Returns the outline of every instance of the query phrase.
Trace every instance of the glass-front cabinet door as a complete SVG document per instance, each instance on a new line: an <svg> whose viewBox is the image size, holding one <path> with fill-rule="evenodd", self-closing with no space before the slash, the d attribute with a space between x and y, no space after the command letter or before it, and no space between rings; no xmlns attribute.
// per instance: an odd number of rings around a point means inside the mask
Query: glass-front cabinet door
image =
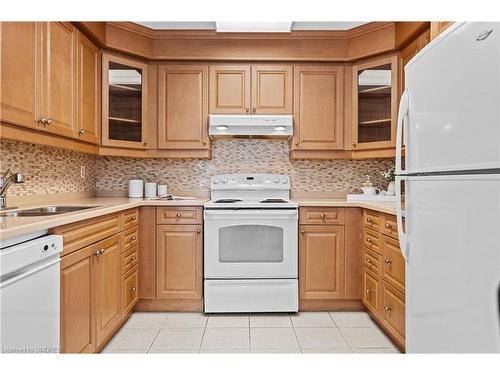
<svg viewBox="0 0 500 375"><path fill-rule="evenodd" d="M352 150L360 150L391 148L395 147L397 113L397 56L391 56L356 65L353 68L353 135Z"/></svg>
<svg viewBox="0 0 500 375"><path fill-rule="evenodd" d="M147 65L139 62L111 55L103 54L103 82L102 129L102 144L106 146L130 148L147 148L148 144L147 123Z"/></svg>

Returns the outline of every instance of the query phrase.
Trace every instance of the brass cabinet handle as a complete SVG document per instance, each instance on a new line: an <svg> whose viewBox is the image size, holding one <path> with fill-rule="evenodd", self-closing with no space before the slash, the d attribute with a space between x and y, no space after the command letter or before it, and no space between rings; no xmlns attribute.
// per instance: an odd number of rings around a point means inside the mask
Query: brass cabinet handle
<svg viewBox="0 0 500 375"><path fill-rule="evenodd" d="M38 123L39 121L42 125L46 125L47 123L47 119L44 117L42 117L38 119Z"/></svg>
<svg viewBox="0 0 500 375"><path fill-rule="evenodd" d="M134 236L131 237L131 240L134 241L138 238L134 235Z"/></svg>
<svg viewBox="0 0 500 375"><path fill-rule="evenodd" d="M371 244L373 243L373 240L371 238L367 238L366 241Z"/></svg>
<svg viewBox="0 0 500 375"><path fill-rule="evenodd" d="M325 219L326 217L327 216L323 213L320 215L322 219Z"/></svg>
<svg viewBox="0 0 500 375"><path fill-rule="evenodd" d="M366 294L370 294L374 292L370 289L366 289Z"/></svg>
<svg viewBox="0 0 500 375"><path fill-rule="evenodd" d="M130 221L134 221L138 218L136 216L132 216L130 220Z"/></svg>
<svg viewBox="0 0 500 375"><path fill-rule="evenodd" d="M368 223L372 223L372 219L370 218L366 218L366 220Z"/></svg>
<svg viewBox="0 0 500 375"><path fill-rule="evenodd" d="M201 230L199 229L195 232L198 234L202 233L201 232Z"/></svg>
<svg viewBox="0 0 500 375"><path fill-rule="evenodd" d="M205 145L207 144L207 141L204 141L202 142L204 146Z"/></svg>
<svg viewBox="0 0 500 375"><path fill-rule="evenodd" d="M46 120L46 124L49 125L53 122L52 121L50 118Z"/></svg>
<svg viewBox="0 0 500 375"><path fill-rule="evenodd" d="M136 291L136 287L132 287L130 290L132 291Z"/></svg>
<svg viewBox="0 0 500 375"><path fill-rule="evenodd" d="M352 142L352 146L355 147L356 147L356 142Z"/></svg>
<svg viewBox="0 0 500 375"><path fill-rule="evenodd" d="M301 230L301 234L305 234L305 230Z"/></svg>
<svg viewBox="0 0 500 375"><path fill-rule="evenodd" d="M143 146L147 146L149 143L149 141L147 140L143 142Z"/></svg>
<svg viewBox="0 0 500 375"><path fill-rule="evenodd" d="M368 258L365 259L366 262L371 264L372 262L372 260Z"/></svg>
<svg viewBox="0 0 500 375"><path fill-rule="evenodd" d="M245 109L246 114L247 113L249 112L249 108L247 106Z"/></svg>
<svg viewBox="0 0 500 375"><path fill-rule="evenodd" d="M385 227L388 229L392 228L392 225L388 223L387 224L386 222Z"/></svg>
<svg viewBox="0 0 500 375"><path fill-rule="evenodd" d="M79 135L83 135L85 133L85 129L80 129L78 132Z"/></svg>
<svg viewBox="0 0 500 375"><path fill-rule="evenodd" d="M134 256L130 259L133 261L137 260L137 258L138 257Z"/></svg>
<svg viewBox="0 0 500 375"><path fill-rule="evenodd" d="M392 310L391 306L386 306L384 307L385 311L389 311L388 312Z"/></svg>
<svg viewBox="0 0 500 375"><path fill-rule="evenodd" d="M387 264L391 264L392 262L392 260L390 259L386 259L383 261Z"/></svg>
<svg viewBox="0 0 500 375"><path fill-rule="evenodd" d="M177 217L182 217L182 214L181 213L177 213L176 216Z"/></svg>
<svg viewBox="0 0 500 375"><path fill-rule="evenodd" d="M105 253L105 249L99 249L101 250L97 250L94 252L94 256L98 257L103 255Z"/></svg>
<svg viewBox="0 0 500 375"><path fill-rule="evenodd" d="M253 107L253 113L256 113L256 107Z"/></svg>
<svg viewBox="0 0 500 375"><path fill-rule="evenodd" d="M299 144L298 140L296 143L295 141L295 145L298 146Z"/></svg>

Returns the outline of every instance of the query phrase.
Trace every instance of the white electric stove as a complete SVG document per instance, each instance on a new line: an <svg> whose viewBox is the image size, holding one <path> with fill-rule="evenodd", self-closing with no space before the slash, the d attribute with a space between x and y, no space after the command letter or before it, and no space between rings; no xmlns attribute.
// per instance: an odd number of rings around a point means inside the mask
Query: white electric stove
<svg viewBox="0 0 500 375"><path fill-rule="evenodd" d="M211 200L205 204L204 219L204 278L205 312L273 312L298 311L298 248L297 244L298 222L298 204L290 200L290 181L288 176L267 174L230 174L213 176L211 180Z"/></svg>

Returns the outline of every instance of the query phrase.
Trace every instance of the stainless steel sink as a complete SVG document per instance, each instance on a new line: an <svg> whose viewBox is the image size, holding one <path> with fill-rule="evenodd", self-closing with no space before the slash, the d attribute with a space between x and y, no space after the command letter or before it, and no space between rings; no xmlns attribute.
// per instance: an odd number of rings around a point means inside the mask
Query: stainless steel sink
<svg viewBox="0 0 500 375"><path fill-rule="evenodd" d="M0 213L0 217L19 217L42 216L48 216L61 214L83 210L99 207L100 206L47 206L43 207L28 209L23 209Z"/></svg>

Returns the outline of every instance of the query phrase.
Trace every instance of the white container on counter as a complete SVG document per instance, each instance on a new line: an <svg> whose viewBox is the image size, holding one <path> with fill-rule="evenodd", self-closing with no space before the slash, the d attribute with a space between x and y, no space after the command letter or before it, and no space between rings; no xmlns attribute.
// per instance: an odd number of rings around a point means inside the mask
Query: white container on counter
<svg viewBox="0 0 500 375"><path fill-rule="evenodd" d="M128 196L131 198L141 198L143 197L144 189L144 184L143 180L137 179L133 179L128 181Z"/></svg>
<svg viewBox="0 0 500 375"><path fill-rule="evenodd" d="M152 182L149 182L145 184L145 197L148 198L153 198L157 196L157 187L156 183Z"/></svg>
<svg viewBox="0 0 500 375"><path fill-rule="evenodd" d="M158 196L164 196L168 194L168 190L167 185L165 185L161 184L163 185L158 185Z"/></svg>

